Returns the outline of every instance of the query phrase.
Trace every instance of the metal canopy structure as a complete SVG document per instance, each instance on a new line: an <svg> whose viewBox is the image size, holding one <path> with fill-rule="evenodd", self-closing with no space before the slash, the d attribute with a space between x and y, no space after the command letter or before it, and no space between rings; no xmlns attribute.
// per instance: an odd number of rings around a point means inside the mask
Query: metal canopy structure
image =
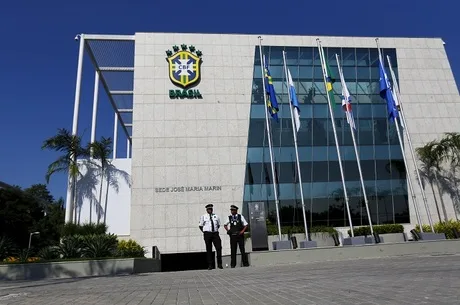
<svg viewBox="0 0 460 305"><path fill-rule="evenodd" d="M134 61L135 35L90 35L82 34L78 37L84 41L85 50L92 62L96 72L99 76L100 83L103 87L115 112L116 116L126 135L129 142L131 142L133 117L132 115L133 107L134 73ZM95 82L95 95L96 93L96 88L99 84Z"/></svg>
<svg viewBox="0 0 460 305"><path fill-rule="evenodd" d="M94 92L91 133L91 142L95 142L97 110L99 91L99 86L101 83L115 112L114 119L113 158L116 159L117 147L118 124L122 126L127 139L127 158L130 158L130 149L132 142L133 104L134 76L134 61L135 39L135 35L99 35L79 34L75 38L79 43L79 50L76 83L72 131L72 135L77 135L78 131L78 126L84 53L88 55L92 63L95 70ZM69 175L69 186L66 197L66 208L65 219L66 223L72 222L75 204L74 200L75 196L76 181L72 175ZM74 154L72 162L77 163L76 157Z"/></svg>

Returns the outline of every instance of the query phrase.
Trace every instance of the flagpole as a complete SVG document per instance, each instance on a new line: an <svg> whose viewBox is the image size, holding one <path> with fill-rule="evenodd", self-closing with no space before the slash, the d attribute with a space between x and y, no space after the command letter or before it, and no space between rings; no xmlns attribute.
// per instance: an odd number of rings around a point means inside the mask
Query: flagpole
<svg viewBox="0 0 460 305"><path fill-rule="evenodd" d="M275 178L275 172L273 156L272 148L271 135L268 113L267 109L265 109L265 116L268 140L270 157L271 168L273 184L275 200L276 213L277 217L278 235L280 242L281 240L281 228L280 224L279 205L278 195L276 186L277 182ZM266 108L267 106L267 94L265 84L265 63L263 59L262 50L262 39L259 35L259 42L260 60L262 76L263 89L264 93L264 102Z"/></svg>
<svg viewBox="0 0 460 305"><path fill-rule="evenodd" d="M423 227L419 211L418 205L417 198L415 194L410 176L409 167L408 169L406 154L405 156L404 144L401 137L400 130L397 118L394 119L394 120L401 150L405 167L406 173L407 181L413 202L415 212L420 229L420 232L423 233ZM376 42L378 50L379 55L379 59L381 62L382 66L384 65L382 57L378 38L376 38Z"/></svg>
<svg viewBox="0 0 460 305"><path fill-rule="evenodd" d="M375 234L374 233L372 221L369 207L367 195L364 182L361 165L360 163L360 159L355 136L355 133L352 126L351 121L353 119L348 112L348 109L346 109L347 120L349 121L349 125L352 138L359 173L362 190L369 223L371 235ZM340 64L339 57L336 53L336 59L341 80L341 83L342 87L346 86L341 65Z"/></svg>
<svg viewBox="0 0 460 305"><path fill-rule="evenodd" d="M308 228L306 217L305 203L304 200L303 187L300 169L300 165L298 149L297 136L297 129L294 122L293 110L293 106L291 103L291 94L290 92L288 74L286 60L286 55L285 57L286 52L283 50L283 61L286 78L287 87L290 112L291 116L291 120L293 135L296 158L297 171L298 175L300 190L301 201L303 214L304 225L306 240L309 241Z"/></svg>
<svg viewBox="0 0 460 305"><path fill-rule="evenodd" d="M343 169L341 157L335 124L334 115L330 98L328 93L326 92L331 119L333 130L336 146L338 157L339 165L341 176L346 206L347 210L350 228L351 233L351 237L354 237L354 233L351 215L349 204L349 200L348 196L345 182ZM323 74L323 78L326 91L327 89L326 75L325 66L325 60L323 57L323 50L319 38L317 38L317 44L320 56L320 58Z"/></svg>
<svg viewBox="0 0 460 305"><path fill-rule="evenodd" d="M389 68L392 79L394 90L395 95L397 95L398 103L397 107L400 114L400 119L404 126L403 128L407 137L411 154L413 160L414 166L421 192L426 212L427 212L428 219L432 232L435 233L435 231L430 211L428 206L426 194L424 189L422 185L422 181L420 176L419 167L418 167L411 138L407 123L405 117L402 105L400 93L399 88L394 72L392 68L390 57L387 54L388 65L389 63Z"/></svg>

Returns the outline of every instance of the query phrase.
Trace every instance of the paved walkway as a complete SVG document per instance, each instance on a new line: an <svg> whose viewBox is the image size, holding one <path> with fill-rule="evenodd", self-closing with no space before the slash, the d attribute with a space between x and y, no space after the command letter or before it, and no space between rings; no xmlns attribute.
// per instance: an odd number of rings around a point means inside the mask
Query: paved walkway
<svg viewBox="0 0 460 305"><path fill-rule="evenodd" d="M346 305L383 304L411 305L430 304L436 305L449 304L460 304L460 256L433 256L417 258L411 257L308 264L302 264L268 267L162 273L104 278L27 282L0 282L0 304L62 305L67 304L121 304L125 305L150 304L214 304L264 304L268 305L315 304L323 305L334 304Z"/></svg>

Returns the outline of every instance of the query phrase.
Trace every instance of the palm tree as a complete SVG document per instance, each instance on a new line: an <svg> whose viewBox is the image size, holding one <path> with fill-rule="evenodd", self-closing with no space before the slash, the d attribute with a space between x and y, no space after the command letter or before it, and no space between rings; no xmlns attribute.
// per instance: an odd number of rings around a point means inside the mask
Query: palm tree
<svg viewBox="0 0 460 305"><path fill-rule="evenodd" d="M444 138L440 142L440 144L444 150L445 156L450 161L450 165L452 172L451 178L453 181L453 188L451 184L449 188L451 190L452 198L456 200L453 201L455 215L457 218L458 205L457 207L460 197L458 191L457 177L456 173L457 169L460 165L460 133L452 132L450 133L446 133Z"/></svg>
<svg viewBox="0 0 460 305"><path fill-rule="evenodd" d="M112 139L110 138L101 137L100 141L96 141L88 145L88 148L91 152L93 158L99 161L100 172L101 174L100 178L99 201L99 206L102 206L102 194L104 177L105 177L107 173L107 169L111 163L110 162L109 158L112 153ZM107 201L106 199L104 210L104 224L106 224ZM98 225L100 220L100 215L98 214L97 221Z"/></svg>
<svg viewBox="0 0 460 305"><path fill-rule="evenodd" d="M444 218L446 222L448 219L447 212L444 205L443 200L441 188L439 183L438 174L441 170L441 164L444 160L446 155L446 151L445 146L436 141L431 141L422 147L416 148L416 152L420 161L422 162L422 170L423 174L430 184L433 194L435 201L437 211L440 222L442 222L441 214L439 209L439 205L434 190L433 181L436 181L437 186L441 202L443 208Z"/></svg>
<svg viewBox="0 0 460 305"><path fill-rule="evenodd" d="M67 172L69 175L69 185L71 193L71 202L68 202L68 209L72 209L74 206L75 187L77 178L80 173L77 161L78 158L84 158L88 156L89 152L81 146L81 137L71 134L67 129L62 128L59 129L56 135L49 138L43 142L42 149L52 150L62 154L58 159L49 165L47 171L45 178L47 183L49 183L50 178L53 174L61 172ZM68 210L70 212L65 214L71 219L66 219L66 221L72 221L72 210Z"/></svg>

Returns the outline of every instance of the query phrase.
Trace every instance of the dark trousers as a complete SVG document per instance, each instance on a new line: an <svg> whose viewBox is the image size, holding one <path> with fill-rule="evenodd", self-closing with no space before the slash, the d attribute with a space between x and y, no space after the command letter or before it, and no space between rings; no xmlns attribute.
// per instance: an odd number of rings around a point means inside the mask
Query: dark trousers
<svg viewBox="0 0 460 305"><path fill-rule="evenodd" d="M237 246L238 244L241 254L241 255L243 266L249 266L248 260L247 256L245 252L244 241L244 236L242 235L230 235L231 256L231 266L232 268L236 266L236 258Z"/></svg>
<svg viewBox="0 0 460 305"><path fill-rule="evenodd" d="M220 267L222 266L222 250L221 239L218 232L204 232L204 238L206 246L208 265L210 268L212 265L213 260L212 249L212 244L214 244L215 250L216 248L217 260L217 266Z"/></svg>

